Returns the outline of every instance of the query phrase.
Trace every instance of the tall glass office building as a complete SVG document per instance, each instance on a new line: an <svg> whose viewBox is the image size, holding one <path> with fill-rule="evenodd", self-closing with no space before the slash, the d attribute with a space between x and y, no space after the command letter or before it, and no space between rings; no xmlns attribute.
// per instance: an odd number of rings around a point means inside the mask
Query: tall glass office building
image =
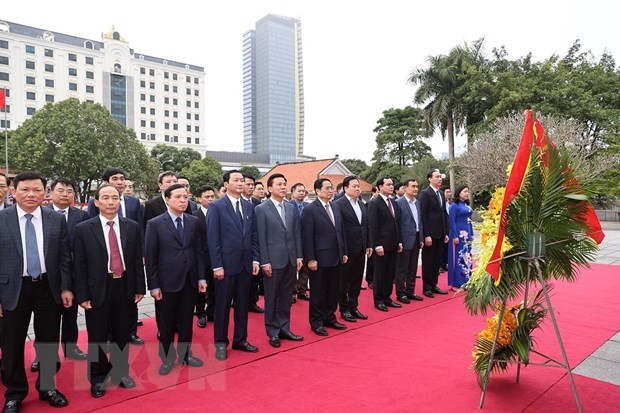
<svg viewBox="0 0 620 413"><path fill-rule="evenodd" d="M269 162L293 162L303 157L304 117L303 77L301 21L297 19L269 14L257 22L254 29L245 33L243 37L243 92L244 114L244 153L269 154Z"/></svg>

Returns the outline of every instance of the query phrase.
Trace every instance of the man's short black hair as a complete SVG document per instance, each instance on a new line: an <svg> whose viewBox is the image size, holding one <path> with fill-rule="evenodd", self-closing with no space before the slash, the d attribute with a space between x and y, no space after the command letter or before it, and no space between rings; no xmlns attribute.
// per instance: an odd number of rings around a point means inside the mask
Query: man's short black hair
<svg viewBox="0 0 620 413"><path fill-rule="evenodd" d="M427 173L427 179L433 178L432 177L433 173L436 172L440 172L438 168L435 168L431 170Z"/></svg>
<svg viewBox="0 0 620 413"><path fill-rule="evenodd" d="M27 171L21 173L17 175L13 178L13 187L17 190L18 185L21 181L30 180L40 180L45 188L47 184L47 179L43 175L38 172L34 171Z"/></svg>
<svg viewBox="0 0 620 413"><path fill-rule="evenodd" d="M228 183L229 183L230 177L232 174L236 173L241 174L245 179L245 177L241 171L234 169L233 170L227 171L224 173L223 178L223 182Z"/></svg>
<svg viewBox="0 0 620 413"><path fill-rule="evenodd" d="M251 180L255 183L256 181L255 177L251 175L245 174L243 174L244 180L246 179L250 179Z"/></svg>
<svg viewBox="0 0 620 413"><path fill-rule="evenodd" d="M275 173L270 176L267 181L267 187L271 187L273 185L273 181L277 178L283 178L285 182L286 185L287 181L284 175L280 173Z"/></svg>
<svg viewBox="0 0 620 413"><path fill-rule="evenodd" d="M341 186L345 188L348 188L352 180L358 180L359 183L359 178L355 175L350 175L346 177L345 177L343 181Z"/></svg>
<svg viewBox="0 0 620 413"><path fill-rule="evenodd" d="M161 172L158 177L158 183L161 184L163 183L163 178L167 176L173 176L178 179L177 174L173 171L169 170L167 171Z"/></svg>
<svg viewBox="0 0 620 413"><path fill-rule="evenodd" d="M101 177L103 181L108 182L111 176L119 174L122 174L124 178L127 178L126 172L119 168L107 168L103 173Z"/></svg>
<svg viewBox="0 0 620 413"><path fill-rule="evenodd" d="M291 188L291 193L295 192L296 190L299 186L303 186L305 189L305 185L303 183L299 182L297 183L295 183Z"/></svg>
<svg viewBox="0 0 620 413"><path fill-rule="evenodd" d="M331 183L331 182L332 181L327 178L320 178L314 181L314 191L317 192L322 188L324 182L327 181Z"/></svg>
<svg viewBox="0 0 620 413"><path fill-rule="evenodd" d="M73 191L77 193L77 187L75 183L71 180L66 178L61 177L54 180L51 184L51 190L53 191L58 183L65 185L63 186L68 186L72 187Z"/></svg>
<svg viewBox="0 0 620 413"><path fill-rule="evenodd" d="M183 189L187 191L187 189L183 185L176 183L167 188L164 192L164 197L169 199L171 196L171 192L177 189Z"/></svg>
<svg viewBox="0 0 620 413"><path fill-rule="evenodd" d="M388 176L385 176L378 179L376 184L377 188L384 185L385 181L385 180L389 179L392 180L392 178Z"/></svg>
<svg viewBox="0 0 620 413"><path fill-rule="evenodd" d="M111 187L115 189L119 194L119 198L121 195L121 194L119 190L114 185L107 183L105 183L101 185L96 189L94 196L96 200L99 200L101 190L107 187Z"/></svg>
<svg viewBox="0 0 620 413"><path fill-rule="evenodd" d="M207 191L211 191L215 193L215 191L213 187L209 185L204 185L200 187L199 187L197 191L197 197L201 197L203 193Z"/></svg>

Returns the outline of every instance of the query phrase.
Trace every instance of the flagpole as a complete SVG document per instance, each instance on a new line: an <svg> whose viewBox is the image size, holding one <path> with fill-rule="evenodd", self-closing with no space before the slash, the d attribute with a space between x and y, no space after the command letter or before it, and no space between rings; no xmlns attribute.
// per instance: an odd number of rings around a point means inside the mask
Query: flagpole
<svg viewBox="0 0 620 413"><path fill-rule="evenodd" d="M9 172L8 163L8 142L7 121L7 117L6 96L6 89L3 89L4 101L3 110L5 114L4 116L5 120L4 130L5 134L5 173L8 179Z"/></svg>

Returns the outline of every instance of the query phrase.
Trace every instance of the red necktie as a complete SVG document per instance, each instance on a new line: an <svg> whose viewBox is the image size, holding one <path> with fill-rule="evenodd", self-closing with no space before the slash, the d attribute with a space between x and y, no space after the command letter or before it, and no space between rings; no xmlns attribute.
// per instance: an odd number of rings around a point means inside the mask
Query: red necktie
<svg viewBox="0 0 620 413"><path fill-rule="evenodd" d="M391 201L390 197L389 199L388 197L387 200L388 207L393 218L395 218L395 216Z"/></svg>
<svg viewBox="0 0 620 413"><path fill-rule="evenodd" d="M120 250L116 234L114 228L114 221L110 221L106 224L108 224L110 228L109 235L110 257L110 268L112 272L120 275L124 272L123 265L120 253Z"/></svg>

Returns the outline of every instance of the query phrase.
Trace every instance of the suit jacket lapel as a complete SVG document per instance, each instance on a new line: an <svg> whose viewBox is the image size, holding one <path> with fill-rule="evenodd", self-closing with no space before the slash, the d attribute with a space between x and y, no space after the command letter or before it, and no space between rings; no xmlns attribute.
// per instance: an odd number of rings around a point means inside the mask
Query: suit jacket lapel
<svg viewBox="0 0 620 413"><path fill-rule="evenodd" d="M21 259L23 260L24 256L24 253L22 244L22 240L20 231L19 218L17 212L17 208L14 208L11 213L13 215L13 219L10 220L9 228L8 228L11 233L12 238L15 242Z"/></svg>
<svg viewBox="0 0 620 413"><path fill-rule="evenodd" d="M92 227L92 231L95 238L100 244L107 254L107 246L105 240L104 234L100 219L96 219L98 220L93 220L91 223Z"/></svg>
<svg viewBox="0 0 620 413"><path fill-rule="evenodd" d="M124 223L124 218L119 218L120 234L121 242L121 246L123 250L123 254L127 250L126 245L127 233L128 229L126 223L125 221Z"/></svg>
<svg viewBox="0 0 620 413"><path fill-rule="evenodd" d="M171 215L166 212L165 213L165 219L164 219L166 227L170 230L175 239L183 246L184 244L184 240L179 239L175 224L170 216Z"/></svg>
<svg viewBox="0 0 620 413"><path fill-rule="evenodd" d="M52 233L52 223L49 215L45 216L47 215L41 206L41 212L42 224L44 243L43 248L44 246L44 256L47 257L49 245L51 239ZM58 212L52 211L56 214ZM50 212L49 210L46 212ZM59 235L61 234L57 234L57 236Z"/></svg>
<svg viewBox="0 0 620 413"><path fill-rule="evenodd" d="M285 227L279 212L276 207L274 203L270 201L265 201L269 203L268 207L275 220L276 219L279 222L282 227L282 228L286 230L286 227ZM289 220L288 219L288 215L286 211L285 212L285 219ZM281 204L285 207L284 203Z"/></svg>
<svg viewBox="0 0 620 413"><path fill-rule="evenodd" d="M236 213L235 208L227 195L224 199L224 203L226 204L226 208L229 212L238 229L243 233L243 230L242 225L237 214Z"/></svg>
<svg viewBox="0 0 620 413"><path fill-rule="evenodd" d="M334 217L334 221L333 223L327 212L326 208L321 201L317 198L314 202L316 202L318 205L320 210L322 211L321 214L332 226L335 226L335 214ZM330 209L332 209L332 213L333 215L333 210L330 205Z"/></svg>

